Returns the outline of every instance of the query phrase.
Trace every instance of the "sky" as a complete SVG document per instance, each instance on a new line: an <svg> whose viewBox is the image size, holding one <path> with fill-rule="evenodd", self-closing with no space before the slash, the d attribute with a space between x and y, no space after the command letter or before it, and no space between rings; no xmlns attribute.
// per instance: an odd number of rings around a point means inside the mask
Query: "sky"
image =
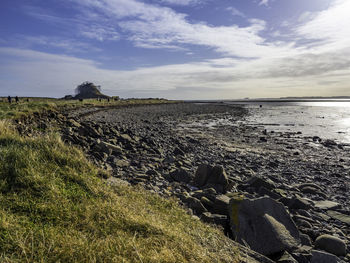
<svg viewBox="0 0 350 263"><path fill-rule="evenodd" d="M123 98L140 97L159 97L171 99L214 99L273 98L291 96L350 96L350 0L115 0L0 0L0 96L32 96L59 97L74 93L75 87L86 80L101 86L102 92L108 95L118 95Z"/></svg>

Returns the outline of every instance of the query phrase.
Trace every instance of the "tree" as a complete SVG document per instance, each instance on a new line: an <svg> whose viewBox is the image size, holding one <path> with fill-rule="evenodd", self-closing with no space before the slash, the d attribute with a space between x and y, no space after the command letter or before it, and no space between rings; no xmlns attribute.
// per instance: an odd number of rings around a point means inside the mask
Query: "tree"
<svg viewBox="0 0 350 263"><path fill-rule="evenodd" d="M94 83L86 81L79 85L77 87L75 90L76 94L75 99L79 99L98 98L107 98L109 97L101 93L101 89L100 86L96 86Z"/></svg>

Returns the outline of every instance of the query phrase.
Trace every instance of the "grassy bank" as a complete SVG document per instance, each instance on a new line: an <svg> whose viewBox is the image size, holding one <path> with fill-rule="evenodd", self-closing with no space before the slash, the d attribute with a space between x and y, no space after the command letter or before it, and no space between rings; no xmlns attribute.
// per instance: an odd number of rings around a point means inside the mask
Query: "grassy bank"
<svg viewBox="0 0 350 263"><path fill-rule="evenodd" d="M52 134L35 138L25 138L18 135L6 121L0 121L0 262L238 262L237 251L229 240L219 231L191 218L173 201L166 200L137 188L125 186L110 186L98 176L100 171L88 162L81 151L73 147L64 145L58 135Z"/></svg>
<svg viewBox="0 0 350 263"><path fill-rule="evenodd" d="M2 98L0 101L0 119L14 119L22 117L31 114L35 112L39 112L47 110L54 110L71 109L83 107L97 106L100 107L108 107L128 105L147 104L171 103L175 102L162 99L136 99L120 100L116 101L112 100L108 102L107 100L87 99L83 100L82 102L77 100L64 100L48 98L27 98L20 98L19 103L12 102L10 105L7 101L7 98Z"/></svg>

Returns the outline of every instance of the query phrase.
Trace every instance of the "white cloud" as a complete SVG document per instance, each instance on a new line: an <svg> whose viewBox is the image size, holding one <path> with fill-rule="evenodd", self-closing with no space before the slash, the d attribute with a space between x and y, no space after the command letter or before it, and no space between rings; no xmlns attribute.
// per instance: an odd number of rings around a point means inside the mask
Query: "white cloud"
<svg viewBox="0 0 350 263"><path fill-rule="evenodd" d="M247 27L231 26L214 26L198 22L191 22L185 14L180 14L169 8L142 3L134 0L89 0L83 1L73 0L85 8L84 12L90 12L83 25L91 23L99 27L108 24L113 34L115 25L123 29L122 37L126 35L135 45L146 48L164 48L188 50L192 45L206 46L229 57L199 62L155 67L145 67L128 71L103 70L93 61L26 50L0 48L0 52L5 58L0 66L0 87L10 87L27 92L38 89L40 96L52 95L51 89L56 91L55 96L62 96L73 91L72 82L75 86L86 80L97 82L111 95L134 96L151 96L188 99L193 98L220 98L265 97L314 95L326 95L330 92L335 95L350 95L344 93L350 82L350 46L349 17L346 12L350 7L348 0L336 0L329 9L304 16L296 27L288 26L293 33L290 42L269 42L261 35L267 28L266 22L252 19ZM101 35L105 38L110 38L109 34ZM275 38L281 35L275 32ZM232 56L239 57L234 60ZM94 37L98 39L98 33ZM298 43L297 47L294 40Z"/></svg>
<svg viewBox="0 0 350 263"><path fill-rule="evenodd" d="M231 7L226 8L226 10L230 11L230 13L234 16L246 17L245 14L240 11L236 8L231 6Z"/></svg>
<svg viewBox="0 0 350 263"><path fill-rule="evenodd" d="M345 48L350 48L350 18L349 14L350 6L350 1L346 0L335 0L331 6L326 10L317 13L311 16L310 20L309 20L300 26L296 28L296 33L303 38L313 40L309 42L314 46L318 46L313 50L323 52L331 50L335 50Z"/></svg>
<svg viewBox="0 0 350 263"><path fill-rule="evenodd" d="M190 5L194 5L204 2L203 0L158 0L159 2L171 5L181 5L185 6Z"/></svg>
<svg viewBox="0 0 350 263"><path fill-rule="evenodd" d="M263 5L268 6L269 2L269 0L261 0L259 3L259 5Z"/></svg>
<svg viewBox="0 0 350 263"><path fill-rule="evenodd" d="M261 32L266 29L266 22L256 19L250 20L250 25L245 27L240 27L236 25L228 26L212 26L202 22L190 22L185 14L177 13L173 10L169 8L144 3L133 0L91 0L82 2L75 0L79 5L97 12L102 13L101 17L109 19L109 24L116 24L128 35L127 38L133 42L136 46L146 48L168 48L177 49L186 48L190 45L199 45L208 47L227 55L243 57L259 57L265 55L279 56L281 54L286 52L286 48L277 44L270 43L260 36Z"/></svg>
<svg viewBox="0 0 350 263"><path fill-rule="evenodd" d="M111 41L115 41L120 39L120 35L113 27L107 26L102 26L98 25L94 24L96 25L88 25L90 26L82 25L80 28L80 34L88 38L93 39L100 41L111 40Z"/></svg>
<svg viewBox="0 0 350 263"><path fill-rule="evenodd" d="M55 55L29 50L24 50L9 48L0 48L0 54L4 63L0 66L0 87L11 87L12 95L31 96L55 96L59 97L73 93L75 86L86 80L102 85L102 90L110 95L120 95L124 97L165 97L175 99L209 99L255 97L270 97L304 95L326 95L327 90L332 90L333 94L342 95L350 80L349 58L350 53L346 55L340 64L339 58L329 53L327 57L319 58L315 55L306 57L301 55L293 60L291 57L282 59L265 58L256 60L246 59L245 60L228 58L208 60L202 62L141 68L127 71L101 69L99 64L91 60L79 59L74 57ZM328 84L327 89L324 83ZM8 94L0 94L4 96Z"/></svg>
<svg viewBox="0 0 350 263"><path fill-rule="evenodd" d="M95 47L85 42L82 42L74 39L58 37L53 36L53 37L44 36L40 35L41 36L34 36L18 35L10 39L11 42L18 43L17 47L26 48L30 48L36 46L56 48L70 53L77 52L97 51L101 51L101 49Z"/></svg>

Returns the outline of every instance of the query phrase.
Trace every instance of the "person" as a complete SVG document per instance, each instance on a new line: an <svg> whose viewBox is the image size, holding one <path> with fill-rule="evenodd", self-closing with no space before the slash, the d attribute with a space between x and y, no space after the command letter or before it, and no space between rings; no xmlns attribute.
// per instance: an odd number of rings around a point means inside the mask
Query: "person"
<svg viewBox="0 0 350 263"><path fill-rule="evenodd" d="M8 96L8 101L11 105L12 100L11 96Z"/></svg>
<svg viewBox="0 0 350 263"><path fill-rule="evenodd" d="M19 99L17 95L15 98L16 103L20 102L19 101Z"/></svg>

